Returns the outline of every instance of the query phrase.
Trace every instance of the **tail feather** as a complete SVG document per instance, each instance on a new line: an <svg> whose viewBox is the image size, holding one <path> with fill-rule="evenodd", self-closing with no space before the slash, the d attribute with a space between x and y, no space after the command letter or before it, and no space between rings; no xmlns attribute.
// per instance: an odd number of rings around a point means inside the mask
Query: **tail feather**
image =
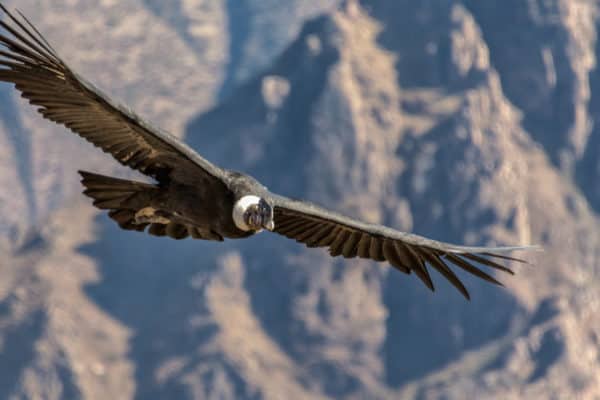
<svg viewBox="0 0 600 400"><path fill-rule="evenodd" d="M81 182L86 189L83 193L94 200L94 206L100 209L106 210L110 210L108 214L121 228L127 230L144 231L149 223L136 223L136 213L141 209L151 204L153 195L156 195L159 189L154 185L115 178L84 171L79 171L82 178Z"/></svg>
<svg viewBox="0 0 600 400"><path fill-rule="evenodd" d="M151 195L159 189L156 186L149 184L109 177L84 171L78 171L82 177L82 183L86 189L83 193L94 200L94 205L101 209L113 210L118 209L125 209L136 210L144 206L150 199Z"/></svg>
<svg viewBox="0 0 600 400"><path fill-rule="evenodd" d="M94 200L94 204L98 209L110 210L108 214L122 229L144 232L148 227L147 233L156 236L168 236L178 240L190 236L197 239L214 240L222 241L223 237L213 232L202 232L197 227L185 225L171 221L167 218L157 219L152 218L156 211L152 208L153 200L160 193L161 189L155 185L110 177L84 171L79 171L85 189L83 193Z"/></svg>

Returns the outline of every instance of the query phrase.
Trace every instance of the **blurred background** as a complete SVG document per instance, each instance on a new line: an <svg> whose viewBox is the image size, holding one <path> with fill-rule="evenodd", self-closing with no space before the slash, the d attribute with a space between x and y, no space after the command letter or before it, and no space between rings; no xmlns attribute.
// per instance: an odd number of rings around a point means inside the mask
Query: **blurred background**
<svg viewBox="0 0 600 400"><path fill-rule="evenodd" d="M600 268L599 264L600 158L599 2L591 0L365 0L345 1L327 0L4 0L6 7L18 7L36 24L73 68L145 117L187 141L206 158L225 167L248 171L276 192L310 200L360 218L458 244L478 245L543 244L546 252L521 254L535 265L513 265L517 275L499 277L507 286L502 289L461 274L473 296L469 303L435 272L436 293L430 293L418 279L365 260L332 260L324 250L307 250L289 240L268 234L222 244L189 240L178 242L120 230L82 195L77 169L140 179L71 133L44 120L6 84L0 86L0 399L226 399L389 398L446 399L600 398Z"/></svg>

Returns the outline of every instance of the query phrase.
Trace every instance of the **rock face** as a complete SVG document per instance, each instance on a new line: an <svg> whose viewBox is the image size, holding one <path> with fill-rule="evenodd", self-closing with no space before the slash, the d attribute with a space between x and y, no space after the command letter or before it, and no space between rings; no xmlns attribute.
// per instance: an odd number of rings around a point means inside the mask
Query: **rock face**
<svg viewBox="0 0 600 400"><path fill-rule="evenodd" d="M305 2L244 0L159 2L154 0L41 2L19 0L19 7L37 24L78 71L153 121L185 139L205 157L226 167L249 172L274 191L314 201L350 215L451 242L475 245L541 243L547 251L526 256L535 266L515 266L516 276L501 276L505 289L463 276L474 298L469 304L437 275L435 293L429 293L418 280L371 262L331 259L324 251L306 249L286 239L263 234L249 240L219 244L190 241L177 242L121 231L79 195L77 168L134 177L77 138L42 120L5 85L0 88L0 181L5 190L0 192L0 247L0 398L226 399L231 398L594 398L600 396L600 241L597 214L600 207L596 97L600 91L596 70L598 21L595 1L575 0L489 2L382 0Z"/></svg>

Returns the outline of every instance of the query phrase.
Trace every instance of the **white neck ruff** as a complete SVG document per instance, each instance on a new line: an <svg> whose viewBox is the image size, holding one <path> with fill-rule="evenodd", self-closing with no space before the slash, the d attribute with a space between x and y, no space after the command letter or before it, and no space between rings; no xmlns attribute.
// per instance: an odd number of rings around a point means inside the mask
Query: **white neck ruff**
<svg viewBox="0 0 600 400"><path fill-rule="evenodd" d="M235 204L233 208L233 219L236 226L241 230L246 232L252 230L246 223L244 219L244 215L249 206L254 205L258 205L261 199L257 196L252 195L248 195L239 199Z"/></svg>

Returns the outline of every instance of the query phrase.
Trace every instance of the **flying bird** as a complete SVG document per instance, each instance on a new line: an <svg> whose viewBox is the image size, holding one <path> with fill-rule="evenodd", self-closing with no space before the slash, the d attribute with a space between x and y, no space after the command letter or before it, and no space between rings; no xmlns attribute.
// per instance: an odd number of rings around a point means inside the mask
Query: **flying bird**
<svg viewBox="0 0 600 400"><path fill-rule="evenodd" d="M436 269L469 300L469 292L450 267L458 267L484 280L501 285L493 276L479 268L478 264L511 273L501 262L508 260L520 262L525 261L505 255L508 251L530 249L535 246L503 247L499 248L458 246L395 230L388 227L358 221L305 201L297 201L273 193L249 175L221 168L206 160L180 140L145 121L127 107L116 102L77 73L62 60L51 45L25 16L12 14L0 4L7 17L0 22L0 81L11 83L46 119L62 125L111 155L123 165L153 178L153 185L80 171L85 194L93 199L96 207L105 211L123 229L180 239L187 238L219 241L249 237L264 230L273 232L313 247L327 247L331 256L358 257L387 263L407 274L414 273L432 292L434 288L428 267Z"/></svg>

